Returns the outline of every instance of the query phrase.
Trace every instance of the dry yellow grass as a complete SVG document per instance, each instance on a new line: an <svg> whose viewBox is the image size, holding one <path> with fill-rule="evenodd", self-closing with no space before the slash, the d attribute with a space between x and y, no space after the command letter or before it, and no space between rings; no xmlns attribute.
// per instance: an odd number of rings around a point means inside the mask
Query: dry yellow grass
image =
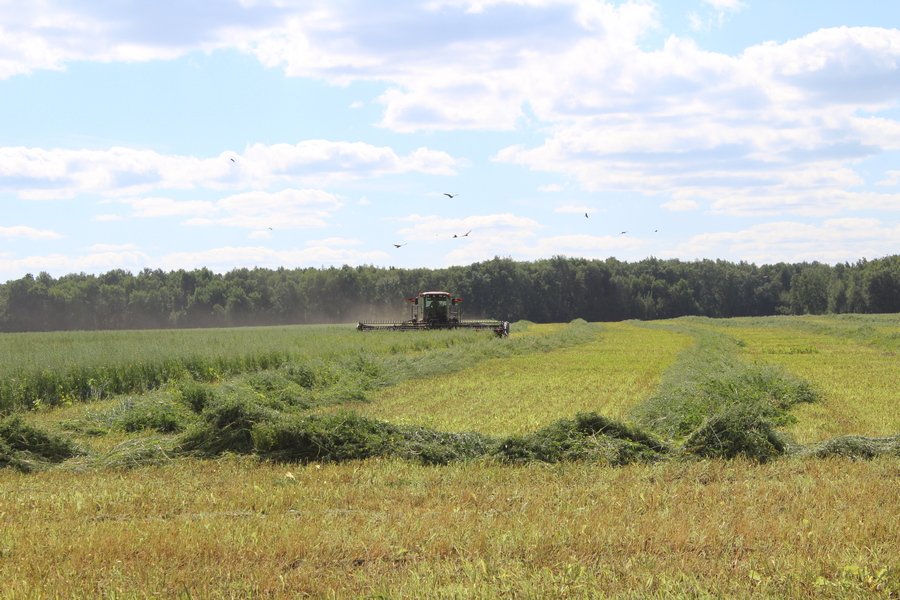
<svg viewBox="0 0 900 600"><path fill-rule="evenodd" d="M900 495L900 462L895 458L863 463L839 460L781 461L765 465L735 461L636 465L613 469L578 465L507 467L483 463L427 468L396 460L304 467L254 463L248 460L187 461L129 472L68 473L59 471L28 475L0 470L0 598L422 598L873 598L897 592Z"/></svg>
<svg viewBox="0 0 900 600"><path fill-rule="evenodd" d="M274 600L304 598L488 599L503 598L655 598L814 599L897 598L900 591L900 456L866 462L843 459L781 460L762 465L741 460L680 462L610 468L579 464L507 466L487 461L428 468L399 460L376 460L328 465L280 465L237 458L203 461L185 460L127 471L51 470L27 475L0 468L0 599L263 598ZM400 385L366 407L370 415L453 431L476 430L495 435L530 431L584 409L616 417L653 392L663 371L692 339L668 331L609 323L595 342L544 354L492 361L454 375ZM890 402L894 358L857 344L814 334L749 327L725 331L746 342L747 358L778 362L826 392L826 403L800 408L795 433L803 442L856 432L850 426L870 427L869 435L898 433L896 405ZM850 358L856 367L840 368Z"/></svg>
<svg viewBox="0 0 900 600"><path fill-rule="evenodd" d="M570 417L581 411L595 411L614 418L621 417L627 409L650 395L658 385L662 372L674 361L675 355L693 342L690 337L666 331L649 329L626 323L607 323L595 342L549 352L488 361L465 371L431 379L412 381L385 390L377 395L372 404L353 408L362 414L398 423L410 423L445 431L476 431L493 435L519 434L534 431L564 417Z"/></svg>

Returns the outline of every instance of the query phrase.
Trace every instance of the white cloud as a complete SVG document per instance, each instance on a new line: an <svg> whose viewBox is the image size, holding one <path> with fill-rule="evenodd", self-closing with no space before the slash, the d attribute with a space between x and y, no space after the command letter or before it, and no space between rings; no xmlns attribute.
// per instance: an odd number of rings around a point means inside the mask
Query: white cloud
<svg viewBox="0 0 900 600"><path fill-rule="evenodd" d="M497 152L496 160L565 175L589 190L618 190L717 200L725 195L745 198L748 204L763 203L776 212L794 212L797 201L807 206L806 212L831 211L827 192L865 184L854 168L866 158L899 147L900 123L884 118L858 116L861 111L877 111L893 105L900 94L900 82L894 75L900 64L900 31L870 28L824 30L785 44L767 44L747 49L741 56L731 57L702 51L691 42L671 37L661 51L646 53L635 46L623 49L625 65L617 70L605 69L601 58L595 73L563 74L558 82L545 87L553 97L532 99L531 104L540 118L557 124L545 142L537 147L511 146Z"/></svg>
<svg viewBox="0 0 900 600"><path fill-rule="evenodd" d="M362 239L334 237L320 240L310 240L304 243L308 246L327 246L331 247L338 246L354 246L363 244Z"/></svg>
<svg viewBox="0 0 900 600"><path fill-rule="evenodd" d="M688 20L690 29L697 31L707 31L714 27L722 27L728 19L731 13L735 13L746 7L746 5L736 0L703 0L712 9L704 11L702 15L696 11L692 11L688 13Z"/></svg>
<svg viewBox="0 0 900 600"><path fill-rule="evenodd" d="M6 1L0 14L0 79L41 69L60 69L72 61L127 62L171 59L196 50L211 51L218 48L233 47L264 36L278 25L288 11L276 2L243 2L187 3L176 0L160 0L150 5L89 0L75 4L60 0L32 0L28 2Z"/></svg>
<svg viewBox="0 0 900 600"><path fill-rule="evenodd" d="M553 212L558 213L580 213L578 214L588 213L593 210L586 206L577 206L567 205L555 208Z"/></svg>
<svg viewBox="0 0 900 600"><path fill-rule="evenodd" d="M0 226L0 238L25 238L33 240L50 240L63 238L64 236L56 232L49 230L40 230L32 227L21 225L16 226Z"/></svg>
<svg viewBox="0 0 900 600"><path fill-rule="evenodd" d="M900 149L900 125L891 112L900 97L900 30L874 27L822 29L793 41L756 45L735 56L706 51L691 40L672 36L659 48L647 51L642 37L656 25L656 8L649 2L612 3L601 0L439 0L387 3L366 11L357 2L314 0L300 3L262 0L204 6L168 0L145 12L132 3L37 1L29 3L6 2L0 12L0 78L77 61L127 61L169 58L197 50L234 46L291 76L311 77L337 84L372 80L382 85L380 126L397 132L479 130L540 132L546 139L535 144L509 146L496 152L494 160L546 172L584 190L637 192L671 212L709 206L712 213L742 216L791 215L816 217L900 210L900 195L866 192L860 166L869 158ZM401 156L391 148L362 143L307 140L296 144L248 145L244 151L206 158L121 148L100 151L0 147L0 190L27 199L73 198L85 193L124 199L141 218L183 217L191 225L215 224L250 228L250 237L265 238L269 227L321 227L342 205L337 197L297 195L350 181L416 173L451 177L469 164L442 151L420 148ZM536 221L506 214L450 220L413 214L400 233L411 239L441 241L471 229L474 233L450 252L454 261L519 247L524 253L542 249ZM762 234L774 242L772 256L804 255L807 250L786 245L771 228L693 239L686 249L744 248L756 257L769 251L741 237ZM746 5L736 0L708 0L695 11L695 25L711 27ZM806 231L807 239L841 240L828 248L841 253L850 240L834 219ZM231 195L219 201L166 199L167 190L219 190ZM625 239L546 237L561 245L626 244ZM884 186L900 185L898 170L870 176ZM885 247L881 235L856 247L860 252ZM563 189L555 183L538 188L546 193ZM97 215L94 220L112 220L116 215ZM894 231L879 224L875 232Z"/></svg>
<svg viewBox="0 0 900 600"><path fill-rule="evenodd" d="M198 203L200 210L192 214L204 214L208 216L189 219L183 224L191 226L223 225L261 230L323 227L326 219L344 205L333 194L315 189L287 189L273 193L257 191L233 195L214 203Z"/></svg>
<svg viewBox="0 0 900 600"><path fill-rule="evenodd" d="M682 211L694 210L698 209L700 205L696 201L685 199L680 199L671 201L661 204L661 207L673 212Z"/></svg>
<svg viewBox="0 0 900 600"><path fill-rule="evenodd" d="M114 244L94 244L88 248L89 251L94 252L114 252L130 250L136 250L137 246L133 244L122 244L118 245Z"/></svg>
<svg viewBox="0 0 900 600"><path fill-rule="evenodd" d="M166 270L199 268L206 267L216 272L226 272L236 268L247 267L269 268L315 266L343 264L355 265L366 264L374 264L388 259L389 255L383 251L358 251L319 245L304 249L276 250L263 246L223 247L194 252L179 252L168 254L154 261L155 266Z"/></svg>
<svg viewBox="0 0 900 600"><path fill-rule="evenodd" d="M874 258L894 253L900 240L900 226L889 226L874 218L841 218L826 220L819 225L793 221L774 222L758 225L739 231L701 234L680 245L672 252L672 256L711 257L730 255L740 256L745 260L758 263L797 262L817 260L834 262L853 261L865 256Z"/></svg>
<svg viewBox="0 0 900 600"><path fill-rule="evenodd" d="M102 272L117 269L136 270L148 266L149 258L144 252L133 251L102 251L76 255L56 254L18 258L0 258L0 272L7 273L34 273L45 271L54 276L59 276L75 272Z"/></svg>
<svg viewBox="0 0 900 600"><path fill-rule="evenodd" d="M900 148L900 122L869 115L894 105L899 94L900 31L873 27L824 29L785 43L757 45L734 57L702 50L692 41L672 36L660 50L645 51L640 38L656 24L655 6L646 2L611 3L593 0L545 0L437 1L379 6L377 23L355 3L313 1L301 4L258 2L190 12L175 3L144 21L99 3L76 9L45 0L0 20L0 24L43 41L43 64L59 66L71 59L116 60L141 58L141 51L161 56L234 43L269 66L282 66L288 75L314 77L341 84L363 79L388 82L381 125L396 131L467 129L514 130L522 118L525 103L550 134L545 143L534 148L511 147L497 153L498 160L567 176L588 190L620 190L717 200L720 192L769 204L772 211L794 211L794 197L814 211L819 191L861 182L854 165L882 151ZM225 189L307 185L321 187L337 181L410 172L450 175L465 164L444 153L422 148L405 157L371 145L311 140L296 145L250 146L238 161L169 156L120 149L94 155L62 155L63 151L0 149L0 175L0 189L11 189L24 198L66 198L78 193L143 194L159 188L185 189L200 185ZM738 0L706 0L707 9L723 15L745 7ZM166 42L157 33L178 23ZM780 206L769 201L773 196L789 202ZM63 36L59 24L72 24Z"/></svg>
<svg viewBox="0 0 900 600"><path fill-rule="evenodd" d="M511 235L533 235L531 232L542 227L538 222L530 218L518 216L509 213L489 215L474 215L463 218L420 217L416 214L406 219L418 223L412 227L406 228L397 231L404 239L426 241L441 241L452 240L460 242L473 240L477 238L492 238L501 243ZM471 232L468 236L464 236L467 232Z"/></svg>
<svg viewBox="0 0 900 600"><path fill-rule="evenodd" d="M737 0L703 0L717 10L732 10L736 11L747 6L745 4Z"/></svg>
<svg viewBox="0 0 900 600"><path fill-rule="evenodd" d="M147 198L130 198L119 200L123 203L128 204L133 208L133 216L140 218L154 218L203 214L213 213L217 210L216 206L213 202L203 201L177 201L170 198L158 197L151 197Z"/></svg>
<svg viewBox="0 0 900 600"><path fill-rule="evenodd" d="M884 174L888 177L883 180L877 182L876 185L887 186L893 186L900 185L900 171L894 170L889 170Z"/></svg>
<svg viewBox="0 0 900 600"><path fill-rule="evenodd" d="M583 58L608 56L615 64L619 47L630 46L655 22L654 8L647 2L627 2L618 6L592 0L567 0L532 2L506 0L473 4L466 2L399 3L380 7L376 22L346 11L349 5L337 2L312 14L289 20L285 28L247 46L266 66L282 66L288 75L314 77L341 84L358 79L389 81L394 85L378 99L386 106L381 124L396 131L456 129L511 130L523 115L521 107L528 97L547 95L546 84L552 83L552 70L572 71L566 64L571 50L584 46L575 69L596 66L580 64Z"/></svg>
<svg viewBox="0 0 900 600"><path fill-rule="evenodd" d="M808 216L824 216L835 215L845 212L884 211L900 211L900 194L880 194L872 192L850 192L839 188L809 189L790 189L785 187L773 187L768 195L759 190L731 190L719 189L719 199L713 203L711 212L741 216L769 216L783 214L790 214ZM709 195L714 196L716 190L706 190Z"/></svg>
<svg viewBox="0 0 900 600"><path fill-rule="evenodd" d="M203 160L192 156L165 155L152 151L115 147L105 151L4 147L0 147L0 191L14 192L22 199L68 199L82 192L116 196L142 194L161 189L190 189L198 187L217 189L265 188L281 185L323 185L363 178L373 178L415 172L437 175L454 175L457 167L466 164L443 152L421 147L403 157L389 148L360 143L307 140L295 144L249 145L242 156L229 153Z"/></svg>
<svg viewBox="0 0 900 600"><path fill-rule="evenodd" d="M644 242L633 237L611 236L594 236L583 234L543 237L539 237L526 230L508 231L503 237L487 236L477 236L464 245L452 250L445 255L445 261L447 265L468 263L488 260L496 256L513 256L517 260L534 260L556 255L566 255L590 258L607 258L613 255L636 251L644 246Z"/></svg>

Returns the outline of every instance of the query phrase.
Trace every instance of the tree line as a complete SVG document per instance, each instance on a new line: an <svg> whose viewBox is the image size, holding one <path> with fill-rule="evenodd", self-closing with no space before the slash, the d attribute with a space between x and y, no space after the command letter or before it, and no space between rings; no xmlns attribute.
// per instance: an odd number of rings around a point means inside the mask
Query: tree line
<svg viewBox="0 0 900 600"><path fill-rule="evenodd" d="M44 272L0 284L0 332L75 330L171 328L330 323L351 323L370 318L403 319L408 314L405 299L423 291L444 290L462 298L463 317L542 322L568 322L578 317L590 321L646 320L695 315L723 318L785 314L878 313L900 312L900 255L878 259L831 265L816 262L761 265L714 260L679 261L650 258L632 264L612 258L601 260L559 256L528 262L499 257L470 265L435 269L402 269L372 266L286 269L240 268L220 275L207 269L165 271L145 269L136 274L119 269L102 274L71 274L55 278Z"/></svg>

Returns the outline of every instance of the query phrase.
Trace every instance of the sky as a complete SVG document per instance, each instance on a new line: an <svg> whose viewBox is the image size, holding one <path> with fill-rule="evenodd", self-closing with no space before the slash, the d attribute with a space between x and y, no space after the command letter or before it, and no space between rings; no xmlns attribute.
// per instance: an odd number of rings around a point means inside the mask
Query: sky
<svg viewBox="0 0 900 600"><path fill-rule="evenodd" d="M900 2L888 0L380 0L0 0L0 283L43 271L53 275L148 269L327 268L341 265L439 269L503 257L528 262L558 256L637 261L647 258L742 261L757 264L870 260L900 252Z"/></svg>

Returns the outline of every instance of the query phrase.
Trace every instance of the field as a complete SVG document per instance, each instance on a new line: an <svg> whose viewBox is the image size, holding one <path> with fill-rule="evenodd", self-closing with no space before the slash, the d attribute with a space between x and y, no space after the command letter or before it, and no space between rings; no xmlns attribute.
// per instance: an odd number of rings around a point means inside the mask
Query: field
<svg viewBox="0 0 900 600"><path fill-rule="evenodd" d="M6 417L0 428L0 536L0 598L896 598L900 593L900 417L897 405L900 316L856 316L718 320L690 318L669 321L555 325L517 323L509 340L467 333L360 334L347 327L62 334L0 337ZM131 387L112 393L103 377L117 378Z"/></svg>

